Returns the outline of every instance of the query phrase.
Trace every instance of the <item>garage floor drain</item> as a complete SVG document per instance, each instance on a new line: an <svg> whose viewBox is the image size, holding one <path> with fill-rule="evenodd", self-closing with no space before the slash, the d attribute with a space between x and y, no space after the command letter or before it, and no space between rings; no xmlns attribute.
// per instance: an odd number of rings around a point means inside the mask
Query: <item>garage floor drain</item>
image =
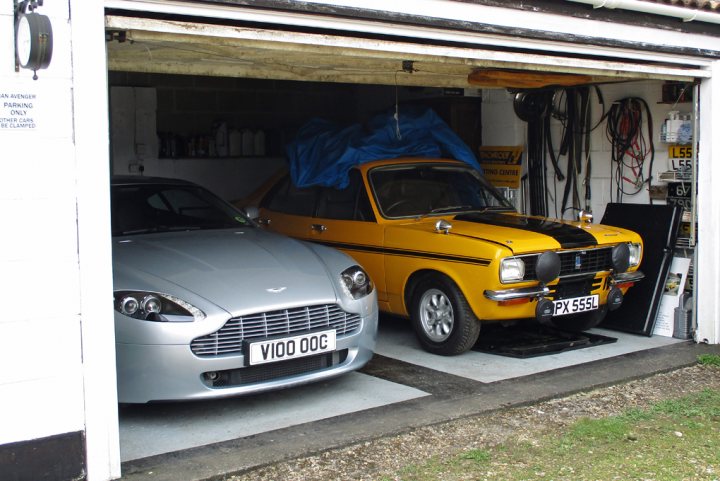
<svg viewBox="0 0 720 481"><path fill-rule="evenodd" d="M527 358L559 353L566 351L580 349L616 342L617 338L583 332L568 332L536 324L534 325L522 325L509 327L495 326L484 326L479 339L472 349L476 351L518 358Z"/></svg>

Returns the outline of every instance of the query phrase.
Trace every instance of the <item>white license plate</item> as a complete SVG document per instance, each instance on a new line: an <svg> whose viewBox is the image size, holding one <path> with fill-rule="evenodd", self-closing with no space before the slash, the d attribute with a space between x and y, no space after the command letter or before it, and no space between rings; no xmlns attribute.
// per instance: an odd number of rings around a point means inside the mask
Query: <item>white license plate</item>
<svg viewBox="0 0 720 481"><path fill-rule="evenodd" d="M554 300L554 311L553 316L559 316L584 312L599 309L599 295L591 295L588 296L558 300Z"/></svg>
<svg viewBox="0 0 720 481"><path fill-rule="evenodd" d="M249 364L254 365L274 362L302 357L321 353L334 351L336 348L336 335L335 330L329 330L318 332L285 338L249 343Z"/></svg>

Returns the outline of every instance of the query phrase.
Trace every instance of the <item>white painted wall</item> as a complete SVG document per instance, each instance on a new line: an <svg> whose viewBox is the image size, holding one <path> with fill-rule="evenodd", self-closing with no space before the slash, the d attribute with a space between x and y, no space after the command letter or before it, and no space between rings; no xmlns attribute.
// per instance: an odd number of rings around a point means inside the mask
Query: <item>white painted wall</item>
<svg viewBox="0 0 720 481"><path fill-rule="evenodd" d="M105 46L99 39L104 38L104 8L101 2L89 2L81 0L69 0L72 13L72 29L73 109L71 113L74 127L77 206L77 234L79 247L80 303L83 367L86 449L89 481L112 479L120 477L120 456L116 385L113 298L109 184L110 177L107 72Z"/></svg>
<svg viewBox="0 0 720 481"><path fill-rule="evenodd" d="M482 129L483 145L494 146L513 146L526 145L526 124L517 117L513 109L513 102L514 96L505 89L484 89L482 93Z"/></svg>
<svg viewBox="0 0 720 481"><path fill-rule="evenodd" d="M108 182L109 173L106 70L103 39L103 3L78 0L47 1L40 12L51 17L54 31L54 52L51 67L38 73L40 78L34 82L30 71L14 72L13 48L0 48L0 93L10 98L13 94L33 95L29 114L34 128L12 129L12 122L0 120L0 142L3 148L0 182L0 218L4 219L0 261L3 283L0 296L3 314L0 318L0 445L82 430L87 436L88 477L92 480L112 479L120 475L115 386ZM719 275L717 250L719 201L713 189L720 167L717 151L712 149L711 134L720 124L720 98L710 93L720 91L720 62L713 65L713 79L703 83L702 147L700 161L700 240L699 296L700 340L718 343ZM522 140L522 124L510 122L511 98L495 90L488 99L485 120L485 144L515 144ZM596 214L601 215L603 182L610 178L599 166L609 163L608 147L600 137L593 142L597 179ZM658 97L658 85L628 84L607 91L605 100L630 95L646 95L651 106ZM13 39L12 1L0 2L0 38ZM12 118L14 108L5 106L0 98L0 118ZM657 170L663 169L661 156L657 156Z"/></svg>
<svg viewBox="0 0 720 481"><path fill-rule="evenodd" d="M177 178L192 181L205 187L224 199L231 202L244 199L252 194L277 172L286 167L286 160L282 157L227 157L223 158L208 158L146 159L144 175Z"/></svg>
<svg viewBox="0 0 720 481"><path fill-rule="evenodd" d="M159 150L156 119L157 115L157 94L154 88L142 87L112 87L110 91L111 121L111 135L113 175L139 175L142 166L142 175L175 178L192 181L205 187L227 201L241 200L250 195L274 174L287 165L284 157L205 157L183 158L159 158Z"/></svg>
<svg viewBox="0 0 720 481"><path fill-rule="evenodd" d="M720 238L720 201L713 186L718 183L720 161L717 149L713 150L712 132L716 132L720 123L720 99L712 96L712 88L720 92L720 62L716 62L713 71L713 79L703 81L701 94L700 137L699 161L698 238L696 269L696 296L699 301L694 311L698 328L696 340L700 342L720 343L720 264L716 239ZM660 141L660 128L669 111L692 112L692 103L680 103L676 105L659 103L662 98L662 81L642 81L602 86L602 92L607 110L612 102L627 97L638 97L646 100L652 114L655 155L652 171L654 185L667 185L657 180L661 172L670 170L667 144ZM527 145L526 130L527 125L513 113L513 96L504 90L485 90L483 94L483 145ZM591 139L592 174L591 187L591 209L597 222L602 218L607 202L616 201L615 183L611 181L614 168L611 158L611 142L607 139L604 121L593 133ZM556 202L551 198L548 210L549 216L555 217L555 204L559 218L564 182L554 182L551 164L548 159L548 185L552 192L557 192ZM646 185L641 192L633 196L624 196L623 203L648 204L649 192ZM593 96L593 125L597 124L602 114L602 108L598 103L597 97ZM553 121L553 135L556 153L559 145L561 125ZM566 172L568 158L562 157L560 163L562 171ZM645 165L646 179L650 172L649 158ZM573 211L567 211L564 218L573 218ZM525 156L523 165L526 171L527 164ZM666 202L654 200L658 205ZM692 257L692 252L688 250L687 255Z"/></svg>
<svg viewBox="0 0 720 481"><path fill-rule="evenodd" d="M0 445L84 430L87 439L89 480L109 479L120 476L115 381L108 187L108 146L106 68L103 39L103 8L100 2L83 2L76 0L47 1L38 12L50 17L54 35L54 52L49 68L37 72L39 80L33 80L31 71L14 72L14 32L12 2L0 2L0 36L7 47L0 49L0 97L0 140L3 150L0 183L0 216L3 220L2 248L0 252L0 270L3 280L0 302L4 307L0 322ZM13 118L29 118L31 127L15 129ZM22 109L12 108L11 102L27 103ZM12 99L17 94L33 96L27 99ZM17 115L16 110L27 110L24 116Z"/></svg>
<svg viewBox="0 0 720 481"><path fill-rule="evenodd" d="M660 103L662 82L658 81L643 81L638 82L604 85L601 89L606 110L610 108L612 102L628 97L638 97L646 100L652 116L653 128L652 138L655 146L655 157L653 165L653 185L666 185L657 181L660 172L669 170L668 157L668 144L660 142L660 128L668 113L672 108L688 113L692 111L692 103L684 103L674 106ZM516 116L513 109L513 95L502 89L483 91L483 144L488 145L527 145L526 129L528 125ZM601 219L608 201L617 201L614 179L614 165L611 160L611 144L606 135L605 121L593 131L591 138L592 177L591 186L591 209L596 219ZM564 217L560 211L565 181L555 181L551 164L548 158L548 171L547 182L552 194L549 202L548 213L553 217L575 218L573 211L566 211ZM623 202L645 204L649 202L649 192L646 185L637 195L623 197ZM604 110L597 97L593 93L591 100L592 104L592 125L596 126ZM559 121L553 120L552 126L553 140L556 154L559 149L562 127ZM567 155L559 158L559 164L563 173L567 172ZM644 170L647 179L649 174L650 164L648 156ZM651 139L645 122L646 139ZM584 190L580 189L581 198L584 194ZM580 178L584 178L584 170Z"/></svg>
<svg viewBox="0 0 720 481"><path fill-rule="evenodd" d="M3 279L0 302L4 307L0 322L0 397L3 407L0 411L0 440L2 444L57 434L84 430L83 369L80 331L81 325L75 178L76 171L72 123L72 73L69 54L70 32L68 2L50 2L41 12L51 17L55 42L53 59L49 68L38 72L39 80L33 81L31 71L14 72L14 52L12 48L0 48L0 95L27 94L35 96L27 113L36 126L31 129L15 129L8 123L0 123L0 142L3 146L2 171L0 178L0 216L3 220L2 248L0 252L0 269ZM9 46L14 37L12 2L2 2L0 9L0 35ZM5 105L15 99L2 98L2 117L18 117Z"/></svg>
<svg viewBox="0 0 720 481"><path fill-rule="evenodd" d="M701 83L700 94L700 115L699 136L701 144L699 151L698 188L699 195L698 210L698 252L696 274L696 283L698 294L695 300L698 324L697 338L698 342L720 343L720 260L719 256L720 222L720 193L717 187L720 183L720 151L717 138L720 131L720 61L715 61L712 68L713 77Z"/></svg>

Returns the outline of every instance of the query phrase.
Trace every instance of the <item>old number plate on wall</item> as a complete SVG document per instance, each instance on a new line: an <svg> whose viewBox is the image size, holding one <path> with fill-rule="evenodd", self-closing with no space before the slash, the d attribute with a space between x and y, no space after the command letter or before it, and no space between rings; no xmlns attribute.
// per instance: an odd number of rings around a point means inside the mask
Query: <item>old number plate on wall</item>
<svg viewBox="0 0 720 481"><path fill-rule="evenodd" d="M329 330L325 331L285 338L249 343L249 364L253 365L279 361L297 358L321 353L334 351L336 347L336 335L335 330Z"/></svg>
<svg viewBox="0 0 720 481"><path fill-rule="evenodd" d="M591 295L589 296L566 299L558 300L554 300L554 316L559 316L584 312L599 309L599 295Z"/></svg>

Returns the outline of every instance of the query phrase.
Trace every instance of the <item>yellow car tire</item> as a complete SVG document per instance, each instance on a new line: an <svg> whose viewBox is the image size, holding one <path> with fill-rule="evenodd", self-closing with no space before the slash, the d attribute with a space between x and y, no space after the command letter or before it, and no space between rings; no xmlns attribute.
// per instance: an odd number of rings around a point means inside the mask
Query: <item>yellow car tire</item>
<svg viewBox="0 0 720 481"><path fill-rule="evenodd" d="M447 277L438 274L425 277L415 286L411 297L410 308L411 318L416 335L420 343L425 350L432 353L447 356L460 354L470 349L476 342L479 336L481 325L469 306L465 297L455 283Z"/></svg>

